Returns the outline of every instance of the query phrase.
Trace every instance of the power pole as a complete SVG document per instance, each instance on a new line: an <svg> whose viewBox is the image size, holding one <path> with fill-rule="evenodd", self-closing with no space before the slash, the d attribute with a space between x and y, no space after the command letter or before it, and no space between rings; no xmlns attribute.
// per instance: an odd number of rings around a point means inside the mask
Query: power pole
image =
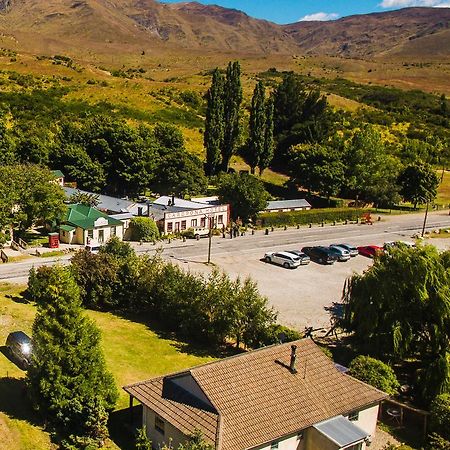
<svg viewBox="0 0 450 450"><path fill-rule="evenodd" d="M208 217L209 224L209 228L208 239L209 240L208 245L208 255L207 262L208 266L210 264L211 256L211 250L212 232L212 226L211 226L213 218L212 217Z"/></svg>
<svg viewBox="0 0 450 450"><path fill-rule="evenodd" d="M423 225L421 236L422 237L424 236L426 224L427 218L429 207L429 202L428 200L426 204L426 208L425 215Z"/></svg>

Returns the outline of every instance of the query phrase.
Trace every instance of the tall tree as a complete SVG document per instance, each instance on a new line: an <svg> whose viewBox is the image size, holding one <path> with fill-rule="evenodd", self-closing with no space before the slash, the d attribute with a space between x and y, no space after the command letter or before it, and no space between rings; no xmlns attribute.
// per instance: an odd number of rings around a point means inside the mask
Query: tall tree
<svg viewBox="0 0 450 450"><path fill-rule="evenodd" d="M13 164L17 158L16 154L15 143L6 125L5 121L0 114L0 164L4 165Z"/></svg>
<svg viewBox="0 0 450 450"><path fill-rule="evenodd" d="M239 142L241 130L240 123L240 109L243 98L241 80L241 70L239 62L235 61L228 64L224 89L224 136L221 150L222 158L222 171L227 172L230 160L236 149Z"/></svg>
<svg viewBox="0 0 450 450"><path fill-rule="evenodd" d="M208 175L214 175L218 173L221 162L221 150L223 146L224 134L224 89L225 79L217 67L213 73L212 82L211 86L207 93L207 105L205 126L204 143L206 151L206 170Z"/></svg>
<svg viewBox="0 0 450 450"><path fill-rule="evenodd" d="M114 407L118 394L112 375L107 370L100 346L100 334L94 323L83 314L78 287L69 269L58 266L38 268L33 279L41 288L33 290L38 309L33 326L33 362L28 371L27 376L31 399L39 412L48 420L56 425L63 425L65 430L80 437L90 438L100 444L105 432L103 416Z"/></svg>
<svg viewBox="0 0 450 450"><path fill-rule="evenodd" d="M261 175L265 169L269 167L273 159L275 146L274 139L274 124L273 120L274 112L274 107L273 98L271 97L266 101L265 108L265 119L264 142L264 148L258 165L259 169Z"/></svg>
<svg viewBox="0 0 450 450"><path fill-rule="evenodd" d="M265 93L265 88L263 82L259 80L254 89L251 105L249 124L249 136L247 146L248 155L247 159L251 169L251 173L254 174L256 167L260 166L261 159L265 149L265 138L266 116Z"/></svg>
<svg viewBox="0 0 450 450"><path fill-rule="evenodd" d="M418 204L430 202L435 199L437 193L437 189L439 185L439 179L434 169L429 164L421 163L415 163L404 168L404 169L400 174L398 180L400 187L400 194L405 201L413 202L415 210Z"/></svg>

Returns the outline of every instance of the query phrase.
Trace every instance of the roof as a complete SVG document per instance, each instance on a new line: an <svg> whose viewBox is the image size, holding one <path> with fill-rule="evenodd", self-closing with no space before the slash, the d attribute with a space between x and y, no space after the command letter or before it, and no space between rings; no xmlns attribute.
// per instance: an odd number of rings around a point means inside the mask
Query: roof
<svg viewBox="0 0 450 450"><path fill-rule="evenodd" d="M191 209L197 209L210 208L215 205L213 205L197 201L193 201L181 199L176 197L174 199L174 205L172 205L172 196L161 196L153 202L153 205L162 205L170 207L175 207L182 208L182 210ZM177 212L175 211L169 211L172 212Z"/></svg>
<svg viewBox="0 0 450 450"><path fill-rule="evenodd" d="M295 199L293 200L287 200L269 201L267 207L265 208L266 212L268 210L285 209L302 208L311 207L311 205L307 200L303 199Z"/></svg>
<svg viewBox="0 0 450 450"><path fill-rule="evenodd" d="M60 229L68 232L74 231L76 228L74 226L68 225L63 225L65 224L61 225L60 224Z"/></svg>
<svg viewBox="0 0 450 450"><path fill-rule="evenodd" d="M111 214L110 216L111 218L123 221L124 220L132 219L135 216L131 213L125 212L126 213Z"/></svg>
<svg viewBox="0 0 450 450"><path fill-rule="evenodd" d="M113 226L122 225L122 222L107 215L103 213L95 208L86 205L78 204L68 205L67 215L65 221L65 225L69 225L80 228L85 229L95 229L95 222L100 218L106 219L109 226Z"/></svg>
<svg viewBox="0 0 450 450"><path fill-rule="evenodd" d="M341 415L314 425L315 429L339 446L341 448L361 441L370 435L370 434L360 428Z"/></svg>
<svg viewBox="0 0 450 450"><path fill-rule="evenodd" d="M181 373L195 381L217 413L209 412L181 396L168 396L163 393L164 384L180 374L174 374L124 387L127 392L187 434L197 427L211 440L214 429L220 422L218 450L240 450L254 447L295 433L319 422L375 404L385 398L386 394L360 381L339 372L332 361L309 338L293 342L269 347L193 368ZM288 369L292 344L297 345L297 373L293 373Z"/></svg>
<svg viewBox="0 0 450 450"><path fill-rule="evenodd" d="M61 170L52 170L52 174L53 174L55 178L64 178L64 175Z"/></svg>

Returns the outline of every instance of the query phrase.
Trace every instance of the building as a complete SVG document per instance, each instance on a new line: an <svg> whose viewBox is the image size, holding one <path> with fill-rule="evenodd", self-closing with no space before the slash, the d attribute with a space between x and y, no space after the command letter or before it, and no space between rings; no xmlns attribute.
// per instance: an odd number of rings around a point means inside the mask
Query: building
<svg viewBox="0 0 450 450"><path fill-rule="evenodd" d="M271 449L290 450L364 450L375 432L380 402L388 395L339 371L332 362L312 340L304 339L290 343L267 347L183 371L123 387L130 396L130 407L135 399L143 405L142 421L155 448L162 443L171 441L174 449L196 430L201 430L206 441L219 450L267 450Z"/></svg>
<svg viewBox="0 0 450 450"><path fill-rule="evenodd" d="M293 200L289 200L269 201L267 206L263 212L285 212L307 210L311 210L311 204L307 200L303 199L295 199Z"/></svg>
<svg viewBox="0 0 450 450"><path fill-rule="evenodd" d="M64 181L65 177L63 173L59 170L52 170L52 173L54 177L54 183L55 183L63 187L64 185Z"/></svg>
<svg viewBox="0 0 450 450"><path fill-rule="evenodd" d="M124 233L124 225L121 221L111 217L95 208L86 205L78 204L68 205L68 211L65 219L63 223L60 227L60 241L69 244L78 244L85 245L94 243L99 244L107 242L111 237L116 236L122 241Z"/></svg>

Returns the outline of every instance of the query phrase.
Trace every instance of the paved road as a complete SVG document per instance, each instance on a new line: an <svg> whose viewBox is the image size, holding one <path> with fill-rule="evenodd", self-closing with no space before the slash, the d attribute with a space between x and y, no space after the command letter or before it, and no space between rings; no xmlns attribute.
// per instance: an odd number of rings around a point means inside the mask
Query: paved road
<svg viewBox="0 0 450 450"><path fill-rule="evenodd" d="M270 303L279 313L279 320L283 323L301 329L307 325L318 326L327 326L329 322L329 314L326 309L334 303L339 302L344 280L354 272L360 273L370 266L372 260L362 257L357 257L346 263L337 263L332 267L313 264L292 271L263 263L260 259L266 251L288 249L298 249L306 245L330 244L334 242L346 242L356 245L379 244L392 240L411 240L411 236L421 230L423 222L423 214L405 214L396 216L389 216L371 226L358 224L331 226L282 230L277 230L267 236L262 231L234 239L217 237L212 240L211 255L212 262L232 276L244 278L249 276L257 282L261 292L268 297ZM207 274L212 268L205 265L208 251L208 238L197 241L176 241L155 246L148 244L134 246L138 253L154 253L157 248L161 249L163 257L179 264L186 269ZM24 284L31 266L51 265L56 263L69 264L70 256L65 256L60 258L45 260L38 258L23 262L0 265L0 280ZM450 226L450 217L445 211L429 214L427 231ZM450 246L450 239L432 240L446 249Z"/></svg>

